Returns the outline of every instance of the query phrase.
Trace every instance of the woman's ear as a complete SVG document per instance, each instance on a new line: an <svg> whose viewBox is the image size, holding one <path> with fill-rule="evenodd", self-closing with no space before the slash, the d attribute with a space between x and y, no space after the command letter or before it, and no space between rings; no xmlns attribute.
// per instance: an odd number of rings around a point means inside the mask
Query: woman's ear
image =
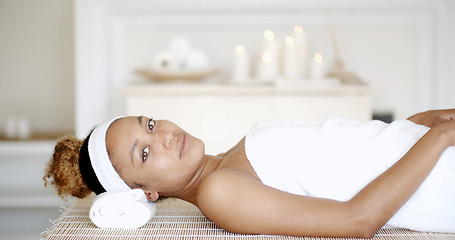
<svg viewBox="0 0 455 240"><path fill-rule="evenodd" d="M151 202L158 200L159 196L160 195L156 192L143 189L144 192L146 196L148 201L153 201Z"/></svg>

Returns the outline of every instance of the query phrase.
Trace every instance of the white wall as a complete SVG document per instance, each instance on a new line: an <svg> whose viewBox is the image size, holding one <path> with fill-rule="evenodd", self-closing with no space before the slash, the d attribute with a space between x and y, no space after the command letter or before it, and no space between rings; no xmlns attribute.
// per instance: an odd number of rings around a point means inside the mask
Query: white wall
<svg viewBox="0 0 455 240"><path fill-rule="evenodd" d="M448 62L446 66L446 71L448 79L450 79L452 84L450 86L446 86L451 90L451 101L441 106L447 108L451 107L455 107L455 1L451 0L446 0L447 4L447 13L449 17L447 23L449 26L449 30L447 39L448 43L448 49L445 50L448 52Z"/></svg>
<svg viewBox="0 0 455 240"><path fill-rule="evenodd" d="M0 0L0 131L3 131L6 119L11 116L30 118L32 129L40 131L74 131L74 96L73 23L73 0L42 0L38 1L30 0Z"/></svg>

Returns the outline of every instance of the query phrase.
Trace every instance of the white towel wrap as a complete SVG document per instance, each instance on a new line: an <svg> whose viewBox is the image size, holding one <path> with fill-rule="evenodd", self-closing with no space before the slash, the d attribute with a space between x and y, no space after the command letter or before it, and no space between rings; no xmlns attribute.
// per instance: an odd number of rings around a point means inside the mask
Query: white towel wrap
<svg viewBox="0 0 455 240"><path fill-rule="evenodd" d="M132 190L117 192L107 192L100 194L94 198L89 214L91 220L98 228L115 228L132 229L141 227L147 223L156 213L156 203L148 201L144 192L140 189L134 189Z"/></svg>
<svg viewBox="0 0 455 240"><path fill-rule="evenodd" d="M334 199L342 201L346 201L350 199L367 184L391 166L403 156L430 128L415 124L411 121L401 120L388 124L378 121L363 122L354 120L339 118L333 118L316 121L267 121L255 125L248 134L245 140L245 149L247 157L262 182L267 185L288 192L301 195ZM442 155L439 161L429 175L409 201L390 219L386 227L398 227L424 231L455 232L455 147L449 147Z"/></svg>
<svg viewBox="0 0 455 240"><path fill-rule="evenodd" d="M121 178L114 168L109 158L106 145L106 134L109 127L113 122L124 116L120 116L112 119L101 124L94 129L90 137L88 145L88 150L92 167L99 181L103 187L107 192L112 191L126 191L131 189Z"/></svg>

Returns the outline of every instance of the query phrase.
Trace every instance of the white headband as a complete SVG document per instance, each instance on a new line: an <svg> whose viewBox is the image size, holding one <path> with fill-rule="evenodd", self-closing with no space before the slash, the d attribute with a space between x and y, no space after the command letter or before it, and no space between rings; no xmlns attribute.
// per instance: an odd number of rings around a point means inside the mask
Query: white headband
<svg viewBox="0 0 455 240"><path fill-rule="evenodd" d="M100 183L107 192L114 191L121 191L132 190L121 178L114 168L110 160L107 152L106 143L106 134L109 127L114 121L122 117L124 117L120 116L108 121L101 124L94 129L90 137L88 144L88 150L92 166L95 173Z"/></svg>

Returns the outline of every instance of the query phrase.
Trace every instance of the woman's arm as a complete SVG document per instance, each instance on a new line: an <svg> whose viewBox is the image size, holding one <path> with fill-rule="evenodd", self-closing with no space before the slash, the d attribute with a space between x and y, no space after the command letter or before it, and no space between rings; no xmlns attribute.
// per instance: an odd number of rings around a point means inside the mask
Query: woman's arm
<svg viewBox="0 0 455 240"><path fill-rule="evenodd" d="M369 222L372 232L376 231L384 225L405 203L415 192L431 171L439 159L441 155L447 148L455 144L455 121L447 121L436 126L431 129L398 161L390 168L369 184L348 202L350 203L370 217Z"/></svg>
<svg viewBox="0 0 455 240"><path fill-rule="evenodd" d="M253 176L246 172L232 169L220 169L206 178L200 187L198 195L198 206L205 215L221 228L231 232L246 234L261 234L303 236L336 236L341 237L364 236L360 214L349 209L350 205L338 201L301 196L287 193L267 186L256 180Z"/></svg>
<svg viewBox="0 0 455 240"><path fill-rule="evenodd" d="M434 167L442 153L447 147L455 144L455 121L448 121L432 128L394 165L364 188L350 200L346 202L300 196L287 193L268 187L257 181L248 173L233 169L222 169L212 174L202 183L198 196L198 204L204 214L221 227L233 232L245 233L310 236L353 237L372 237L400 208L415 192Z"/></svg>

